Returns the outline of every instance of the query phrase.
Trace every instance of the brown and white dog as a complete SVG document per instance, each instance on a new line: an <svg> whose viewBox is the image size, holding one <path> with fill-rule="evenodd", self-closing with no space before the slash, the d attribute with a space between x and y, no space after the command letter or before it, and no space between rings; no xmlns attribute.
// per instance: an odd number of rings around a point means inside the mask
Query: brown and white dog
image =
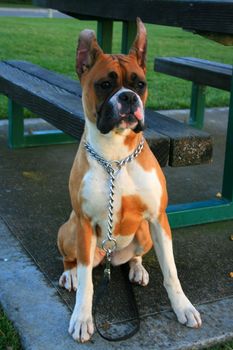
<svg viewBox="0 0 233 350"><path fill-rule="evenodd" d="M109 178L106 170L83 148L86 140L96 152L106 160L121 160L134 152L142 138L142 131L144 123L144 107L147 96L147 86L145 78L146 30L139 18L137 24L137 36L128 55L118 55L104 54L98 45L93 31L87 30L81 31L77 51L77 71L83 90L82 98L85 115L85 129L71 172L69 186L73 210L68 221L60 229L58 235L58 245L64 261L64 271L59 281L60 285L69 290L77 290L75 307L70 321L69 332L75 340L82 342L88 341L94 331L92 316L93 285L92 280L92 269L104 259L105 254L101 247L101 243L106 237L108 214ZM133 161L124 165L116 178L113 224L113 234L117 242L117 248L112 257L112 265L118 265L129 261L130 269L129 280L145 287L149 281L149 276L142 264L142 256L149 251L153 244L163 273L165 286L173 309L180 323L196 328L201 326L201 316L184 294L178 278L173 255L171 233L166 213L167 195L165 178L158 163L146 142L143 149Z"/></svg>

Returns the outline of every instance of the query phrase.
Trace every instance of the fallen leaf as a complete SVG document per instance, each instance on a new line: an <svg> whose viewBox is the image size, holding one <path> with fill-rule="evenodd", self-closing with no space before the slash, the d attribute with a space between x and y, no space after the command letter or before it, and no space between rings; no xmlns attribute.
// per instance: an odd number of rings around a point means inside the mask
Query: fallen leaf
<svg viewBox="0 0 233 350"><path fill-rule="evenodd" d="M110 327L110 323L106 322L102 324L101 327L103 330L107 331Z"/></svg>
<svg viewBox="0 0 233 350"><path fill-rule="evenodd" d="M43 177L42 173L33 171L23 171L23 176L34 181L42 181Z"/></svg>

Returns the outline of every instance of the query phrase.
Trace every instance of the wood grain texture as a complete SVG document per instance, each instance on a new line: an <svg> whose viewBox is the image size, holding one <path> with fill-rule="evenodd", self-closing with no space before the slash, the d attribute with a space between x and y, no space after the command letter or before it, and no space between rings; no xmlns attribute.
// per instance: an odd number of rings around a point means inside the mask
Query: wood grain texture
<svg viewBox="0 0 233 350"><path fill-rule="evenodd" d="M138 15L145 23L151 23L171 26L180 27L196 31L213 32L233 34L233 2L230 0L204 0L142 0L138 1L130 0L118 0L117 2L106 0L68 0L33 0L33 3L38 6L56 9L78 18L106 18L114 20L129 21L134 21Z"/></svg>
<svg viewBox="0 0 233 350"><path fill-rule="evenodd" d="M213 145L213 141L211 136L207 133L203 131L196 129L185 124L172 119L164 115L147 109L146 114L147 119L147 124L150 129L157 130L162 134L166 135L170 138L170 142L169 165L175 167L191 165L196 165L204 163L208 163L212 161Z"/></svg>
<svg viewBox="0 0 233 350"><path fill-rule="evenodd" d="M163 73L170 75L188 80L199 84L213 87L228 91L230 91L231 87L232 69L233 69L231 65L196 58L188 57L159 57L155 58L154 65L154 70L158 72Z"/></svg>
<svg viewBox="0 0 233 350"><path fill-rule="evenodd" d="M81 98L81 88L79 83L56 73L41 68L28 62L12 61L6 62L0 62L0 92L9 97L19 104L27 108L59 129L80 140L84 127L84 116ZM168 163L172 166L199 164L210 161L212 154L212 141L210 136L204 132L194 129L172 119L150 110L146 109L146 120L148 127L145 131L145 136L151 148L161 165L164 166Z"/></svg>

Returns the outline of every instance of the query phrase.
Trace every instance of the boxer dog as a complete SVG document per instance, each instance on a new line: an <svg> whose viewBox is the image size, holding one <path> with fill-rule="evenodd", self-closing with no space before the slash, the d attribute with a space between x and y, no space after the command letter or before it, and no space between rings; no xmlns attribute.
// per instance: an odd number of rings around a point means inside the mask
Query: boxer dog
<svg viewBox="0 0 233 350"><path fill-rule="evenodd" d="M137 18L137 35L128 55L105 54L98 45L94 32L90 30L81 31L78 44L76 68L82 87L82 99L85 116L85 128L70 175L69 188L73 210L68 221L60 229L58 235L58 247L63 257L64 271L58 283L68 290L76 290L76 301L69 327L69 332L76 341L85 342L89 340L94 331L92 316L93 285L92 280L92 269L100 263L106 255L101 245L107 234L109 187L109 175L106 170L85 148L86 141L96 153L107 161L121 160L132 154L143 140L144 108L147 96L147 85L145 77L145 64L147 40L145 28L141 20ZM201 326L201 316L185 295L178 278L173 253L171 232L165 210L167 206L167 194L165 178L156 159L145 141L141 152L131 161L124 164L116 176L112 230L117 246L111 257L112 266L129 262L130 269L129 274L130 281L145 286L150 282L148 273L142 264L142 257L154 245L164 278L164 283L173 309L179 322L187 326L196 328Z"/></svg>

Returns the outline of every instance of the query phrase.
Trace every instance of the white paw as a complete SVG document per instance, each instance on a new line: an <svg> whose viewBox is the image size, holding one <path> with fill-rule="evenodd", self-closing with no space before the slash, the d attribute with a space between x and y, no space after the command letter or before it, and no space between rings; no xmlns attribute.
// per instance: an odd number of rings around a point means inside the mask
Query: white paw
<svg viewBox="0 0 233 350"><path fill-rule="evenodd" d="M85 314L81 315L80 314L80 313L76 311L77 309L75 308L71 317L70 323L69 326L69 332L72 336L74 340L83 343L88 341L91 337L94 332L94 327L91 314L90 316L86 316Z"/></svg>
<svg viewBox="0 0 233 350"><path fill-rule="evenodd" d="M133 283L136 283L140 285L145 286L149 283L149 275L148 273L141 263L131 263L130 266L129 276L129 280Z"/></svg>
<svg viewBox="0 0 233 350"><path fill-rule="evenodd" d="M197 328L201 327L202 323L201 317L200 314L186 297L184 295L175 306L173 303L173 308L178 320L180 323L192 328Z"/></svg>
<svg viewBox="0 0 233 350"><path fill-rule="evenodd" d="M77 289L77 268L75 267L70 270L68 270L64 271L59 280L59 286L63 287L69 291L73 290L76 291Z"/></svg>

